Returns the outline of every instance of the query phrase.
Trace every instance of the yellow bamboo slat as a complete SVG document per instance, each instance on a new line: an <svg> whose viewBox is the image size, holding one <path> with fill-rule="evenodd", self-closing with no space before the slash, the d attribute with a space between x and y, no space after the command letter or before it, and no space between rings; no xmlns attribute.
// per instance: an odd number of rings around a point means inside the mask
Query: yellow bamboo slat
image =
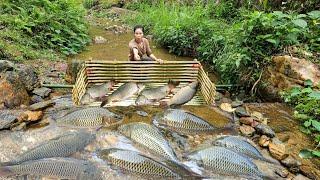
<svg viewBox="0 0 320 180"><path fill-rule="evenodd" d="M158 62L154 61L116 61L100 60L88 60L90 61L85 61L86 64L99 64L97 63L106 64L159 64ZM199 62L197 61L164 61L163 65L164 64L199 64Z"/></svg>

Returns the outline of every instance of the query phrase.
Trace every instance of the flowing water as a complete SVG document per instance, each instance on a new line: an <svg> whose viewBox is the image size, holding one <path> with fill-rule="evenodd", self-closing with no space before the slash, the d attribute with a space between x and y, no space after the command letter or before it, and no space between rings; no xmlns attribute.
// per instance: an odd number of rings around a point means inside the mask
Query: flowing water
<svg viewBox="0 0 320 180"><path fill-rule="evenodd" d="M273 103L262 103L258 104L246 104L249 110L261 112L269 121L269 125L274 129L279 139L288 144L290 154L302 162L302 165L310 169L310 173L314 173L318 177L320 177L319 171L320 167L319 160L315 159L309 160L305 160L298 157L299 150L303 148L312 148L312 140L299 131L298 123L292 118L292 110L283 104ZM0 131L0 161L3 162L13 159L19 154L66 131L70 131L70 129L59 128L54 125L54 123L50 123L50 125L43 127L14 132L8 131ZM140 177L135 177L129 174L121 172L112 168L105 162L98 158L95 154L96 150L112 147L128 148L142 151L127 139L116 132L116 127L103 128L98 131L92 129L97 135L96 141L89 145L86 150L79 153L74 154L73 157L89 160L98 166L103 172L105 179L140 179ZM102 26L92 25L90 29L90 34L92 37L97 36L102 36L108 41L103 44L92 44L87 47L87 50L76 56L68 58L70 60L74 58L85 60L89 59L110 60L126 60L128 53L128 43L134 36L130 33L126 33L117 35L112 32L104 30ZM167 138L181 160L184 154L199 148L204 141L212 139L219 134L217 133L191 136L181 136L164 132ZM224 127L234 123L232 114L224 112L217 107L201 106L182 106L182 109L188 110L218 127ZM124 115L124 119L123 124L131 122L142 122L151 123L152 116L158 112L164 111L162 108L149 106L138 108L132 106L127 107L114 107L108 108L112 111ZM158 47L151 41L152 50L157 57L166 60L192 60L192 58L184 57L179 57L171 54L166 50ZM46 117L65 113L65 109L55 113L50 113L51 110L67 107L67 111L73 108L71 98L67 97L53 107L47 110ZM268 165L258 165L262 172L267 172L271 169ZM236 134L237 130L232 131L219 133L230 134ZM265 156L270 157L266 149L261 151ZM210 74L211 81L216 81L216 77L212 74ZM28 176L32 179L37 179L37 176ZM145 116L139 115L142 112L146 112ZM107 21L101 24L111 23Z"/></svg>

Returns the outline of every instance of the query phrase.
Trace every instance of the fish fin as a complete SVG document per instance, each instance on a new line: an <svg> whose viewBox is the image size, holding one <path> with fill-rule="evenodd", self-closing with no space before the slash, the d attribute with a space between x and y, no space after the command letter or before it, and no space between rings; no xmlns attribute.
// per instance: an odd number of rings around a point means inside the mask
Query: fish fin
<svg viewBox="0 0 320 180"><path fill-rule="evenodd" d="M104 107L108 102L108 99L107 98L103 98L101 99L102 101L100 105L100 107Z"/></svg>
<svg viewBox="0 0 320 180"><path fill-rule="evenodd" d="M10 168L6 166L2 166L4 167L0 167L0 177L6 177L14 175L14 172L10 170Z"/></svg>

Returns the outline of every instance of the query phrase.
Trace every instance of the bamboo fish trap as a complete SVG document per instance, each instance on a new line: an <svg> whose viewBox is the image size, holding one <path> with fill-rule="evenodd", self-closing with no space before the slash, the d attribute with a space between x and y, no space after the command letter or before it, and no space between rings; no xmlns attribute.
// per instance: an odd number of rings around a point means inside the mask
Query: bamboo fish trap
<svg viewBox="0 0 320 180"><path fill-rule="evenodd" d="M186 104L189 105L213 104L216 91L215 84L211 82L200 63L197 61L167 61L162 64L160 64L154 61L109 61L92 60L88 61L85 61L77 75L77 79L72 91L73 101L76 105L80 105L80 100L85 93L87 88L94 84L100 84L113 79L119 82L114 89L115 90L122 84L128 82L140 82L145 84L147 88L159 86L166 84L169 79L176 81L180 81L180 85L177 87L182 87L191 82L198 80L200 85L197 93L192 100ZM125 102L116 103L111 106L124 106L134 104L136 97L133 97ZM97 102L90 104L93 106L98 106L101 102ZM163 100L169 100L172 96L171 94Z"/></svg>

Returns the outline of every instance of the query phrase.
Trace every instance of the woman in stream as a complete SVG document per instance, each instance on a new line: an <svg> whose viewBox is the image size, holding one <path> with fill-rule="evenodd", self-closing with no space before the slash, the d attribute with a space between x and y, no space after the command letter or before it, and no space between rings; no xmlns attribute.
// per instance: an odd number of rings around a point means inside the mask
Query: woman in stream
<svg viewBox="0 0 320 180"><path fill-rule="evenodd" d="M152 52L149 43L147 39L143 37L143 26L139 25L138 25L134 27L134 39L132 39L129 43L130 52L129 55L129 60L132 61L150 61L154 60L162 64L163 62L163 60L156 58L156 57Z"/></svg>

